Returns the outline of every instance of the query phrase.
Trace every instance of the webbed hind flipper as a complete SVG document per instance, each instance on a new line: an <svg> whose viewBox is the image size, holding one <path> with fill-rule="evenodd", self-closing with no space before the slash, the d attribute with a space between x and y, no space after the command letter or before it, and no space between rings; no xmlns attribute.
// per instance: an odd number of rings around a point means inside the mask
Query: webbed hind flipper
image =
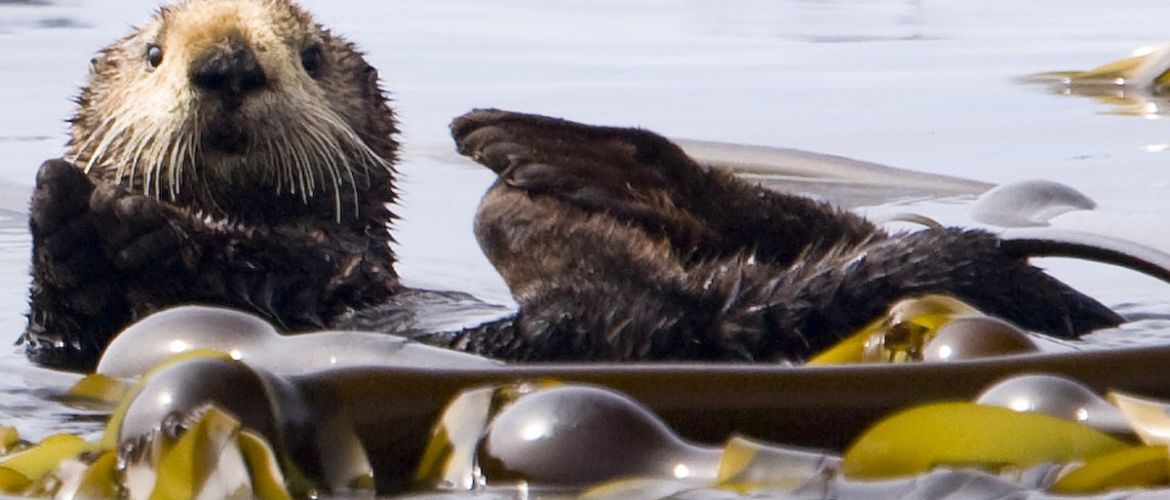
<svg viewBox="0 0 1170 500"><path fill-rule="evenodd" d="M475 341L474 336L491 332L464 331L461 345L511 359L742 359L802 358L855 331L907 296L934 293L951 294L1022 327L1060 337L1072 337L1124 321L1115 312L1028 264L1026 256L1006 251L992 233L943 228L889 236L862 218L806 198L767 191L722 172L700 168L663 138L643 130L595 127L539 116L481 109L459 118L451 126L460 151L500 173L500 179L485 195L477 215L476 232L483 250L505 279L521 308L516 320L496 327L496 336L506 330L508 341ZM673 221L670 210L678 210L703 231L687 233L683 223L651 224L646 221ZM678 235L704 235L691 241Z"/></svg>
<svg viewBox="0 0 1170 500"><path fill-rule="evenodd" d="M730 255L754 254L758 260L787 265L801 255L821 253L837 245L856 245L883 233L863 218L809 198L772 191L739 179L726 172L700 166L674 143L655 133L641 129L591 126L554 118L495 110L476 110L455 119L450 127L459 151L500 174L500 180L484 200L506 189L517 190L593 213L602 214L669 240L677 257L685 263Z"/></svg>

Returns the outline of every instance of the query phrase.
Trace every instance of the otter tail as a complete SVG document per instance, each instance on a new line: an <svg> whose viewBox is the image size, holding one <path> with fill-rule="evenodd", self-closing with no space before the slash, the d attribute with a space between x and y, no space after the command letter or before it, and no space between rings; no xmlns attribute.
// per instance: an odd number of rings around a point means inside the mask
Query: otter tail
<svg viewBox="0 0 1170 500"><path fill-rule="evenodd" d="M1132 241L1096 234L1047 228L1015 228L1004 231L1000 234L1002 249L1008 253L1022 257L1069 257L1116 265L1137 271L1170 283L1170 253Z"/></svg>

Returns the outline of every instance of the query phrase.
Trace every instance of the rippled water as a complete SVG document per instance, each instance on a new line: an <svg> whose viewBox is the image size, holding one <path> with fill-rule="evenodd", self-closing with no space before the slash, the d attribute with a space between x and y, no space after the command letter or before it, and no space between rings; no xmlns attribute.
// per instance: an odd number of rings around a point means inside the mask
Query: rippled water
<svg viewBox="0 0 1170 500"><path fill-rule="evenodd" d="M855 1L558 1L517 0L489 2L424 0L335 2L304 1L322 22L361 44L395 96L406 146L398 233L401 275L414 286L467 291L492 302L509 303L508 293L479 252L471 235L471 216L490 174L452 155L445 125L452 116L481 105L564 116L587 122L644 126L672 136L810 149L908 168L998 182L1044 177L1072 185L1100 202L1100 211L1060 217L1062 226L1111 232L1170 250L1170 128L1160 114L1121 116L1108 104L1081 97L1057 95L1015 82L1020 75L1051 70L1089 68L1124 55L1139 46L1169 40L1170 5L1163 0L1136 0L1121 8L1113 2ZM28 190L39 161L60 154L71 103L93 52L143 20L156 5L154 1L0 1L0 210L0 346L9 346L23 328L29 242L24 226ZM1164 342L1170 338L1170 287L1130 272L1079 262L1053 261L1044 263L1059 276L1141 321L1095 338L1097 343ZM31 367L15 348L0 347L0 422L17 425L31 438L55 430L95 429L84 412L61 408L46 397L73 377ZM968 224L968 200L906 200L867 212L921 211L947 223Z"/></svg>

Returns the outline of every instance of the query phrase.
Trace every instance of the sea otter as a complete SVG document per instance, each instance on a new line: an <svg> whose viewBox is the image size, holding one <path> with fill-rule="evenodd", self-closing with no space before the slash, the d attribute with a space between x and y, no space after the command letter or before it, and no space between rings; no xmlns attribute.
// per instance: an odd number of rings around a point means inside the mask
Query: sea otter
<svg viewBox="0 0 1170 500"><path fill-rule="evenodd" d="M65 160L48 161L39 171L31 207L30 225L33 241L33 279L28 329L22 338L29 356L43 365L90 368L112 336L130 322L150 312L176 304L196 302L227 305L258 312L291 331L324 326L345 310L384 302L399 289L389 227L395 217L386 206L395 199L396 119L378 82L378 74L351 43L320 26L302 8L284 0L189 0L161 9L147 24L101 51L93 61L89 80L78 98Z"/></svg>
<svg viewBox="0 0 1170 500"><path fill-rule="evenodd" d="M152 311L187 302L226 305L262 314L287 332L317 328L395 330L387 316L404 291L394 270L388 203L394 200L395 118L374 71L352 44L316 24L307 13L287 0L186 0L161 10L149 23L102 51L80 96L65 160L48 161L40 170L32 202L33 272L29 325L22 339L33 361L63 368L88 369L120 328ZM520 304L518 315L462 331L422 335L424 341L509 360L798 360L864 324L905 294L948 292L1031 329L1065 337L1121 322L1120 316L1026 263L1027 252L984 232L948 228L891 236L859 216L805 198L773 192L697 164L666 139L643 130L592 127L550 118L486 110L458 118L452 126L459 149L500 173L477 214L476 235Z"/></svg>
<svg viewBox="0 0 1170 500"><path fill-rule="evenodd" d="M1066 254L1120 263L1150 271L1152 267L1098 254L1097 249L1033 239L1005 240L985 231L954 228L933 228L905 234L889 234L862 217L805 197L771 191L695 162L671 141L646 130L589 126L555 118L487 109L456 118L451 127L459 151L497 172L499 178L482 199L474 227L482 249L504 278L521 308L517 317L497 323L495 335L484 335L482 326L449 340L453 347L511 359L688 359L755 360L799 359L823 349L883 313L896 299L926 293L949 293L1025 328L1067 338L1124 321L1115 312L1028 264L1027 257L1034 254ZM1166 278L1165 269L1151 271Z"/></svg>

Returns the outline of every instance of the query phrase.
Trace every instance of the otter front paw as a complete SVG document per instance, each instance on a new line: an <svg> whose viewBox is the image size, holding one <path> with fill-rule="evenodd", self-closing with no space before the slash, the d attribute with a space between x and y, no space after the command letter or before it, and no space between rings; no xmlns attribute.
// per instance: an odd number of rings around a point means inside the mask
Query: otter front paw
<svg viewBox="0 0 1170 500"><path fill-rule="evenodd" d="M102 184L96 188L89 202L89 209L93 216L94 226L101 238L103 248L114 266L123 271L131 271L149 267L168 267L183 257L178 250L185 240L185 234L175 221L180 215L156 200L140 195L133 194L118 185Z"/></svg>
<svg viewBox="0 0 1170 500"><path fill-rule="evenodd" d="M35 189L31 203L31 223L38 234L49 237L87 209L89 197L95 187L92 181L78 168L69 162L59 159L45 161L38 170Z"/></svg>
<svg viewBox="0 0 1170 500"><path fill-rule="evenodd" d="M73 286L95 271L95 262L102 260L102 250L96 243L96 235L88 209L89 199L94 189L92 181L77 167L63 160L51 160L43 163L38 172L35 188L30 207L30 230L36 250L35 272L48 283L58 286Z"/></svg>
<svg viewBox="0 0 1170 500"><path fill-rule="evenodd" d="M127 321L122 278L107 259L88 207L95 185L80 169L62 159L44 162L39 171L30 209L30 228L33 250L33 281L30 296L29 324L21 339L30 357L41 364L78 369L90 367L117 326Z"/></svg>

